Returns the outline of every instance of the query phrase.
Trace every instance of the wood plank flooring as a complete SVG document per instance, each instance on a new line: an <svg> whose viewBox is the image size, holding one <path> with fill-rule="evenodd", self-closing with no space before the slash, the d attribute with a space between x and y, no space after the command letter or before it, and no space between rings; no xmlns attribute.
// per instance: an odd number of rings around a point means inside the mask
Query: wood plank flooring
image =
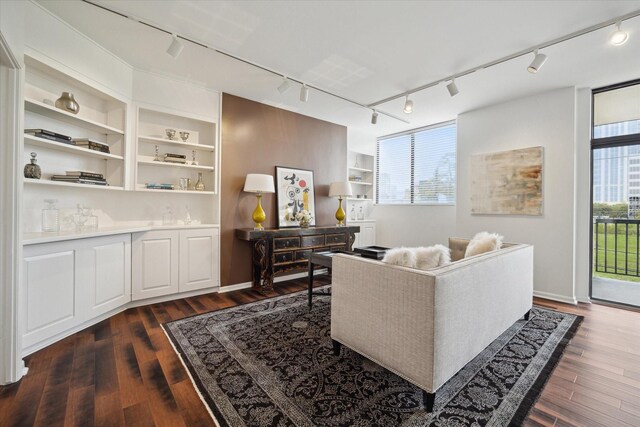
<svg viewBox="0 0 640 427"><path fill-rule="evenodd" d="M251 289L222 294L211 294L130 309L29 356L26 361L30 373L19 382L0 389L0 426L215 426L195 391L187 374L160 326L162 322L267 298ZM554 372L525 424L531 426L640 426L640 313L593 304L574 306L537 299L536 304L559 310L584 315L585 319ZM277 284L272 296L302 290L307 286L304 278ZM326 277L317 276L317 285L326 283Z"/></svg>

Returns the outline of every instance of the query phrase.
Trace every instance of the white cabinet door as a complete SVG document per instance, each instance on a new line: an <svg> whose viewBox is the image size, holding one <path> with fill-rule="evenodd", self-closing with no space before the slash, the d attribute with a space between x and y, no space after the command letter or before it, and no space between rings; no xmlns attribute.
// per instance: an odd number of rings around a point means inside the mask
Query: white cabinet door
<svg viewBox="0 0 640 427"><path fill-rule="evenodd" d="M84 307L88 319L92 318L123 305L131 300L131 234L124 234L91 239L80 240L82 247L77 256L79 269L78 278L82 284L82 289L85 293L83 300L87 301Z"/></svg>
<svg viewBox="0 0 640 427"><path fill-rule="evenodd" d="M152 231L141 233L134 233L132 239L132 300L137 300L170 294L178 292L179 286L179 231L175 230L161 231Z"/></svg>
<svg viewBox="0 0 640 427"><path fill-rule="evenodd" d="M218 286L219 281L218 276L218 264L219 230L210 228L208 229L189 229L180 231L180 280L179 291L182 292L207 288Z"/></svg>
<svg viewBox="0 0 640 427"><path fill-rule="evenodd" d="M63 242L29 246L24 247L23 282L22 292L23 316L23 332L22 346L25 348L60 333L82 321L79 309L81 305L78 297L80 284L76 280L76 249L73 242Z"/></svg>
<svg viewBox="0 0 640 427"><path fill-rule="evenodd" d="M367 222L361 224L361 232L360 230L361 238L361 246L371 246L375 245L376 241L376 222Z"/></svg>

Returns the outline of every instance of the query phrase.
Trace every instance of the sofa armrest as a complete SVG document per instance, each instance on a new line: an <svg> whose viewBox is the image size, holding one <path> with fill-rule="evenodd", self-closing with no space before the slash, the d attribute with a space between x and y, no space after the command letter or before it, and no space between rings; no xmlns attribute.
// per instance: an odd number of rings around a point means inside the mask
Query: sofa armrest
<svg viewBox="0 0 640 427"><path fill-rule="evenodd" d="M332 274L331 337L429 392L436 391L432 388L434 321L434 275L428 272L385 264L378 261L346 255L335 255L333 259Z"/></svg>

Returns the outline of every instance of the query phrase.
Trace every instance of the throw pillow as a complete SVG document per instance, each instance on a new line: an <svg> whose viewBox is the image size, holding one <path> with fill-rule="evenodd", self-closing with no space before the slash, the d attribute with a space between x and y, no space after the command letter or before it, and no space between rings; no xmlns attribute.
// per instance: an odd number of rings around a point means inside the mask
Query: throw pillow
<svg viewBox="0 0 640 427"><path fill-rule="evenodd" d="M428 247L421 247L415 248L416 258L416 268L425 270L451 263L450 249L445 246L440 244Z"/></svg>
<svg viewBox="0 0 640 427"><path fill-rule="evenodd" d="M414 251L410 248L401 247L399 248L394 248L387 251L382 261L383 262L394 265L399 265L401 266L415 268L416 264L416 255Z"/></svg>
<svg viewBox="0 0 640 427"><path fill-rule="evenodd" d="M502 245L503 236L496 233L481 232L476 234L473 238L469 243L465 252L465 258L484 253L500 249Z"/></svg>

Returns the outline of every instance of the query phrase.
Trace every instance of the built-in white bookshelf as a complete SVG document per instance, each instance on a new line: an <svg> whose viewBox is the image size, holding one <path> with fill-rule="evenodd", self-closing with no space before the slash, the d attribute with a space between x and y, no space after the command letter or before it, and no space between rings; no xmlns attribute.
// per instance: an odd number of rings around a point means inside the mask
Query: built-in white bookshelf
<svg viewBox="0 0 640 427"><path fill-rule="evenodd" d="M139 106L138 110L137 131L136 170L136 180L135 187L136 191L207 195L217 194L217 173L216 169L217 149L217 125L215 121L185 114L178 114L155 108ZM186 163L178 163L165 161L166 153L185 156ZM173 185L174 190L145 188L148 183ZM200 173L205 187L204 191L194 190ZM180 188L181 177L190 180L187 188ZM175 131L175 135L170 139L166 129L171 129ZM180 132L187 132L189 137L183 138Z"/></svg>
<svg viewBox="0 0 640 427"><path fill-rule="evenodd" d="M368 202L373 201L374 193L373 189L374 177L374 156L353 151L349 151L347 156L348 166L347 174L348 180L351 184L353 192L353 196L348 198L349 201Z"/></svg>
<svg viewBox="0 0 640 427"><path fill-rule="evenodd" d="M84 82L47 63L41 61L29 55L25 55L24 119L25 129L42 129L73 138L87 138L109 146L109 152L96 151L85 147L38 137L25 131L24 138L24 164L29 163L32 152L37 154L37 163L41 169L41 180L25 179L25 191L43 186L64 187L81 190L112 189L122 190L125 186L126 127L127 103ZM108 187L89 184L76 184L67 182L51 181L52 175L64 175L68 171L84 171L103 175L108 183ZM77 114L55 107L55 102L64 92L72 93L80 108Z"/></svg>

